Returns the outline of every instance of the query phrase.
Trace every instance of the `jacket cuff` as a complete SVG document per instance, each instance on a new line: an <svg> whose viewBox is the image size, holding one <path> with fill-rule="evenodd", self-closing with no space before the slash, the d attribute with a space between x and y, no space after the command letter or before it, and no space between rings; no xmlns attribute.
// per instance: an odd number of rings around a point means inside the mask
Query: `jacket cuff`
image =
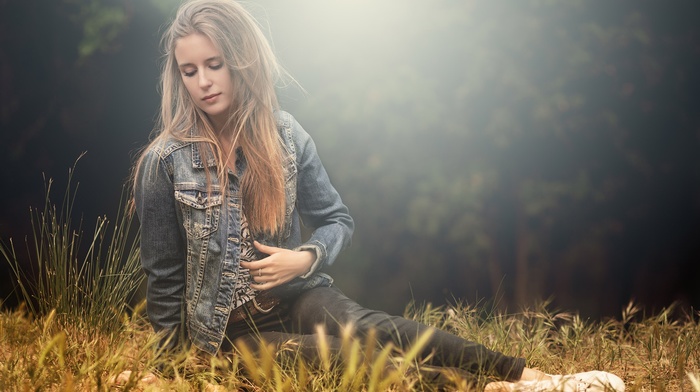
<svg viewBox="0 0 700 392"><path fill-rule="evenodd" d="M323 263L323 253L321 247L317 245L313 244L305 244L293 249L295 251L312 251L315 255L315 259L311 267L308 272L300 276L301 278L306 279L310 277L313 273L320 269Z"/></svg>

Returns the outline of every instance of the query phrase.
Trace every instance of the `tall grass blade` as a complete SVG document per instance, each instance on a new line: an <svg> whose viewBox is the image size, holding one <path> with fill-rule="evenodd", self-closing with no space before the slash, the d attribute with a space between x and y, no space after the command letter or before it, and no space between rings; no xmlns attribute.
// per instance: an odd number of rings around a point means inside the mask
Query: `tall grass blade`
<svg viewBox="0 0 700 392"><path fill-rule="evenodd" d="M45 180L45 199L42 211L30 207L30 216L32 231L31 239L25 239L28 265L23 265L16 253L12 239L7 244L0 240L0 254L10 266L20 301L25 302L32 315L37 319L55 310L55 318L57 323L83 325L90 330L109 331L119 326L129 300L143 279L140 266L137 230L132 227L133 213L128 207L128 192L123 191L117 214L118 218L112 227L107 217L98 217L91 234L87 235L82 230L82 218L75 228L72 221L78 186L72 186L74 172L81 155L69 171L67 187L59 208L51 202L52 179ZM88 242L83 246L83 240Z"/></svg>
<svg viewBox="0 0 700 392"><path fill-rule="evenodd" d="M695 392L700 392L700 377L697 376L691 373L688 373L687 375Z"/></svg>

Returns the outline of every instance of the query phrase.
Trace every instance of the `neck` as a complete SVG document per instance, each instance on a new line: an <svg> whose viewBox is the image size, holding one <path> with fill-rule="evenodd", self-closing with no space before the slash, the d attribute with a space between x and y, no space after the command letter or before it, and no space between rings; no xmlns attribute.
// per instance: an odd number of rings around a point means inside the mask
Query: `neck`
<svg viewBox="0 0 700 392"><path fill-rule="evenodd" d="M222 135L228 133L224 130L226 121L223 119L218 117L216 118L209 116L209 119L213 127L215 132L219 135Z"/></svg>
<svg viewBox="0 0 700 392"><path fill-rule="evenodd" d="M222 150L221 152L223 161L227 167L235 172L236 154L236 149L238 146L237 140L232 140L227 134L223 133L218 133L218 140Z"/></svg>

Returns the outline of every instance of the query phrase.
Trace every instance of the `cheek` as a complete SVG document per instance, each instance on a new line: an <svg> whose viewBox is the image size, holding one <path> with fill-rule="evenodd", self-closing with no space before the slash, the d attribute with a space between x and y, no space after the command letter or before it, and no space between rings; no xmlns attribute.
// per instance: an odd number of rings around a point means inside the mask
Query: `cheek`
<svg viewBox="0 0 700 392"><path fill-rule="evenodd" d="M192 84L191 78L182 78L183 86L184 84L185 88L190 95L192 95L194 86Z"/></svg>
<svg viewBox="0 0 700 392"><path fill-rule="evenodd" d="M197 104L198 100L196 96L196 87L192 82L192 80L183 78L183 84L185 88L185 89L192 100Z"/></svg>

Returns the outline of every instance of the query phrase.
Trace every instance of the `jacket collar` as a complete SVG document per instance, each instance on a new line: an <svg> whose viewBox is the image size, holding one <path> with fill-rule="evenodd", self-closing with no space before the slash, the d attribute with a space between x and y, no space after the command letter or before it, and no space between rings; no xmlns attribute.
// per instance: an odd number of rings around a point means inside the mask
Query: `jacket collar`
<svg viewBox="0 0 700 392"><path fill-rule="evenodd" d="M192 156L192 168L203 169L204 166L201 153L200 152L200 146L204 146L204 143L196 142L191 142ZM215 160L210 156L207 161L207 167L215 167L216 165ZM190 137L195 138L195 127L193 126L190 130Z"/></svg>
<svg viewBox="0 0 700 392"><path fill-rule="evenodd" d="M195 142L191 142L192 158L192 168L202 169L204 168L204 164L200 150L200 147L204 145L204 143ZM239 170L245 168L245 158L240 147L236 151L236 155L237 159L236 164ZM209 157L207 161L207 165L209 168L216 167L216 162L213 157Z"/></svg>

